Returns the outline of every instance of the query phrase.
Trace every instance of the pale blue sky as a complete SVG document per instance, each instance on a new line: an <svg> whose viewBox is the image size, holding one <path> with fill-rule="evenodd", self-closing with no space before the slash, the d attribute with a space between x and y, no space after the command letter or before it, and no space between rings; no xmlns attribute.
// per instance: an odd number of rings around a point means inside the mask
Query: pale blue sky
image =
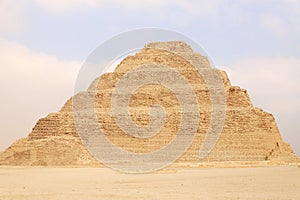
<svg viewBox="0 0 300 200"><path fill-rule="evenodd" d="M234 85L238 85L248 90L254 105L274 114L284 140L291 144L294 150L300 155L300 129L298 113L300 112L300 76L300 0L246 0L242 1L226 0L199 1L193 0L144 0L62 0L58 1L52 0L0 0L0 88L2 92L1 109L0 149L4 149L16 139L27 135L38 118L50 112L56 111L72 93L76 76L81 65L91 51L103 42L116 34L138 28L149 27L165 28L176 31L188 36L205 48L207 52L217 67L226 70ZM20 124L17 128L14 124Z"/></svg>
<svg viewBox="0 0 300 200"><path fill-rule="evenodd" d="M155 0L146 7L142 5L144 1L129 1L128 6L123 7L117 0L115 4L109 3L100 4L71 8L72 0L68 0L66 7L56 8L53 4L60 4L45 0L46 4L25 3L22 13L22 31L11 36L6 35L9 39L20 42L35 51L42 51L46 53L53 54L62 59L85 59L89 52L99 44L113 35L130 29L145 27L158 27L170 29L186 34L203 45L214 59L219 62L236 60L235 54L246 57L253 56L292 56L299 57L300 51L296 44L299 40L299 3L287 0L271 1L247 1L249 3L239 3L239 1L211 1L216 3L201 15L202 8L196 9L209 2L202 1L181 1L193 6L193 2L197 2L194 8L180 8L182 3L172 5L171 1L160 1L165 3L158 7ZM136 7L131 8L133 4L137 3ZM296 9L298 5L298 9L294 11L290 10L292 8Z"/></svg>

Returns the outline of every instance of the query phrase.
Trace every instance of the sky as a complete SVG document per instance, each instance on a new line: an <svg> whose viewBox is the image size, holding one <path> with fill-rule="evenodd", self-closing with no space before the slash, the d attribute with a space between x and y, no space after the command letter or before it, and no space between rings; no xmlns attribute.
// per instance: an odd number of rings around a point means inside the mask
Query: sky
<svg viewBox="0 0 300 200"><path fill-rule="evenodd" d="M296 153L300 156L300 126L298 113L300 113L300 0L246 0L242 1L224 0L123 0L0 0L0 88L1 92L0 107L0 151L5 149L17 139L27 136L39 118L44 117L49 113L58 111L67 99L73 95L75 80L84 61L95 48L113 36L122 32L145 27L154 27L173 30L189 37L202 46L213 61L216 67L226 71L233 85L237 85L247 90L255 107L259 107L273 114L279 127L283 139L290 144Z"/></svg>

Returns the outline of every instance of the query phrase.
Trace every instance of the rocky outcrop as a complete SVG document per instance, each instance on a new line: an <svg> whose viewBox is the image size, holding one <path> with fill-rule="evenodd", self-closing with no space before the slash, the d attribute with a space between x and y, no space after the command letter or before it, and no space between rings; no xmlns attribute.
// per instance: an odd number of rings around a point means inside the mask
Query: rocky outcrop
<svg viewBox="0 0 300 200"><path fill-rule="evenodd" d="M131 96L129 109L132 120L138 125L143 126L149 124L150 120L148 112L151 105L160 104L166 109L167 117L164 126L160 133L150 138L137 138L127 134L118 126L112 115L111 97L117 83L125 73L144 64L156 64L168 66L176 70L189 81L199 103L200 115L200 122L197 132L191 145L185 153L178 159L174 165L187 166L231 166L242 165L246 166L259 165L270 165L296 163L298 159L289 145L283 141L280 134L273 115L253 106L246 90L236 86L232 86L225 72L218 70L222 79L226 95L226 119L221 135L212 151L203 159L199 159L199 152L206 135L211 117L211 105L210 92L203 78L197 72L194 66L209 67L209 62L206 57L194 52L188 45L182 42L166 42L164 43L150 43L137 53L124 59L118 66L113 73L104 74L91 84L90 90L96 88L96 100L95 105L97 118L100 125L105 134L113 144L131 152L147 153L161 148L174 138L180 123L180 106L177 98L168 88L155 84L150 84L142 86ZM74 122L72 102L73 98L70 98L59 112L50 114L46 117L39 120L28 137L17 141L0 155L0 165L27 165L58 166L102 166L102 164L96 161L83 146L78 136Z"/></svg>

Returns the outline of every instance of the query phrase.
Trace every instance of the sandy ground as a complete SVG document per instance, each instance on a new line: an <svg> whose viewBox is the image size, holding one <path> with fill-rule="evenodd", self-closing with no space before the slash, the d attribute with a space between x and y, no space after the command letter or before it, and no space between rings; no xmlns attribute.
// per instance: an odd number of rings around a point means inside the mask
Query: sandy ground
<svg viewBox="0 0 300 200"><path fill-rule="evenodd" d="M195 169L180 169L176 171L171 171L159 172L152 174L124 174L108 169L98 168L8 168L2 167L0 170L0 200L13 199L21 200L26 199L36 200L34 199L78 199L82 200L91 199L103 200L108 199L179 199L273 199L300 199L300 167L279 167L257 168L217 168Z"/></svg>

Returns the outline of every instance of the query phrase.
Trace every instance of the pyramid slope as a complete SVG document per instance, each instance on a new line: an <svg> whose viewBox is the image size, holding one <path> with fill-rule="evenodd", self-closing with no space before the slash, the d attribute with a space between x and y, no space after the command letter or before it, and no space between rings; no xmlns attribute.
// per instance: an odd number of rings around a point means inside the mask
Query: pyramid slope
<svg viewBox="0 0 300 200"><path fill-rule="evenodd" d="M129 109L132 118L135 123L142 126L149 123L148 111L150 106L154 104L160 104L166 109L168 117L164 126L159 134L147 139L136 138L126 134L119 128L112 116L111 97L116 84L125 73L144 64L156 64L170 66L179 72L189 81L198 99L200 112L200 123L194 139L191 145L183 155L178 159L174 165L187 166L229 166L242 165L246 166L261 165L272 165L296 163L298 159L289 145L283 141L273 116L259 108L253 106L246 90L236 86L232 86L225 72L220 70L226 95L226 120L220 137L213 149L206 158L199 160L199 152L207 131L211 117L211 103L209 91L204 80L197 72L194 66L196 65L206 68L210 67L207 58L195 52L184 42L161 42L147 44L143 49L133 56L129 56L120 63L113 73L104 74L91 84L90 89L82 94L96 89L96 100L95 107L98 120L106 135L112 143L131 152L147 153L161 148L175 137L180 121L180 106L176 97L170 90L159 85L145 85L138 89L132 96ZM92 157L82 144L75 127L73 114L72 97L66 103L59 112L50 114L46 117L39 120L27 138L20 139L0 154L0 165L31 166L104 166ZM184 59L188 57L190 62Z"/></svg>

